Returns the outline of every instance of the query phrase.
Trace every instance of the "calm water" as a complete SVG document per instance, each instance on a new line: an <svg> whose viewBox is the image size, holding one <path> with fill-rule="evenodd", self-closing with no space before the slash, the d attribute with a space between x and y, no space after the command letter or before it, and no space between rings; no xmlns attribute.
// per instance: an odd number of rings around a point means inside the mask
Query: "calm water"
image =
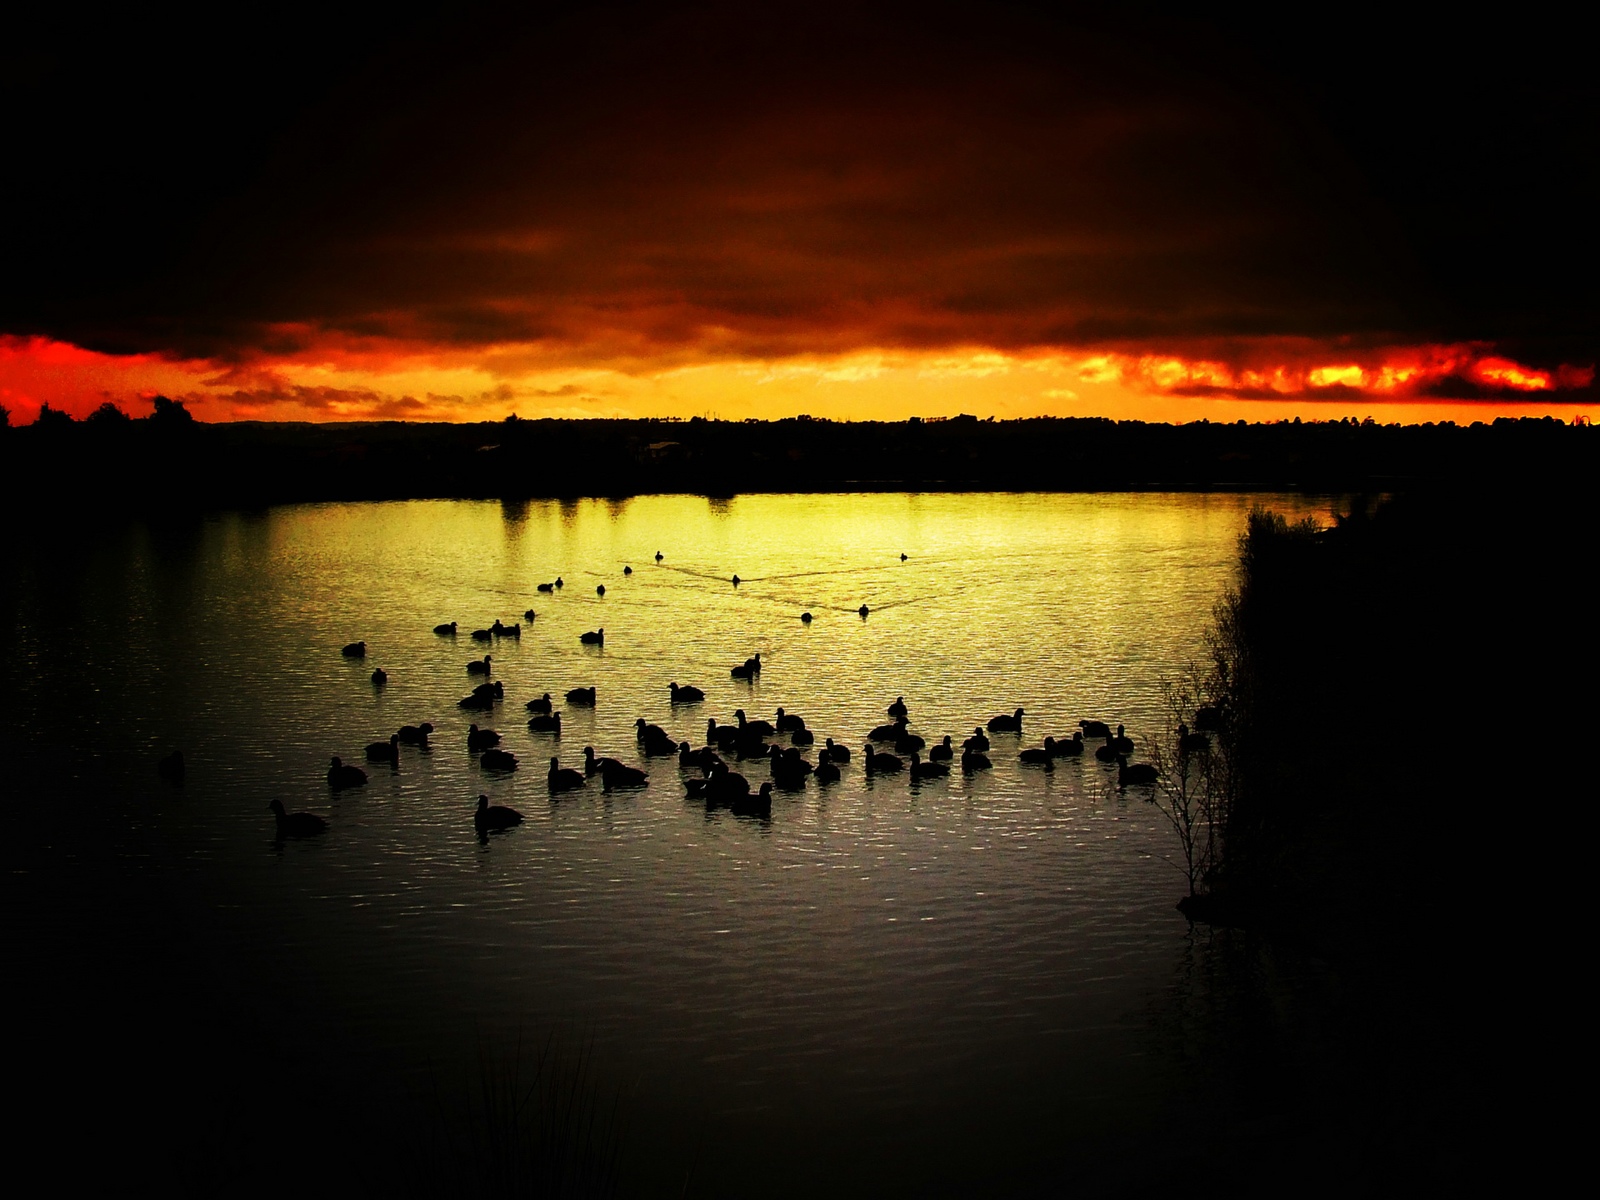
<svg viewBox="0 0 1600 1200"><path fill-rule="evenodd" d="M597 1072L623 1099L629 1154L646 1190L704 1195L809 1194L827 1180L917 1195L1101 1178L1112 1155L1153 1142L1187 1096L1172 997L1196 950L1173 904L1182 887L1159 816L1096 763L1064 761L1052 775L1018 764L1015 751L1090 717L1125 723L1139 742L1160 722L1160 685L1195 655L1251 504L1326 516L1328 506L1296 496L1181 495L653 496L618 502L322 504L216 516L178 527L136 524L69 551L37 544L21 555L6 594L5 743L9 753L68 762L80 788L106 791L99 835L130 875L159 877L163 917L219 991L329 1077L392 1081L471 1052L478 1041L557 1029L591 1043ZM542 768L552 753L579 767L583 746L636 762L633 721L641 716L698 745L708 717L771 717L779 705L856 751L839 785L777 795L769 822L686 803L675 760L653 760L647 790L549 799ZM929 742L1023 706L1023 738L995 735L993 772L911 787L904 776L863 778L860 746L899 694ZM323 778L331 754L360 762L365 744L424 719L436 725L431 753L404 747L398 769L373 765L368 787L331 796ZM487 646L507 700L491 718L458 709L479 647L465 633L532 608L521 638ZM525 729L527 698L583 684L599 689L594 710L567 708L561 739ZM485 776L464 747L469 720L498 728L523 767L512 776ZM271 799L328 815L332 829L317 841L274 845ZM526 815L522 827L480 842L470 815L479 792ZM182 790L154 782L154 759L182 746L190 768ZM63 836L24 864L39 875L85 851ZM705 688L704 704L669 706L671 680ZM765 670L752 686L728 670L759 650ZM366 640L365 662L340 657L343 643ZM578 634L602 626L604 649L580 646ZM448 619L462 625L455 640L431 632Z"/></svg>

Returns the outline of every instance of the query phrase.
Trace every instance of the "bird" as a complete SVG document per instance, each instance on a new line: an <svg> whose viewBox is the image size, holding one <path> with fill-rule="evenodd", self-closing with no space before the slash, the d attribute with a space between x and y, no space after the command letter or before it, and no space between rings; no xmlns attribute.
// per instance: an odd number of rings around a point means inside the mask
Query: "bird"
<svg viewBox="0 0 1600 1200"><path fill-rule="evenodd" d="M648 774L643 770L623 764L614 760L606 759L601 770L603 789L609 791L615 788L640 787L648 787Z"/></svg>
<svg viewBox="0 0 1600 1200"><path fill-rule="evenodd" d="M470 725L467 740L468 749L472 751L485 750L498 745L501 740L500 733L491 729L481 729L475 723Z"/></svg>
<svg viewBox="0 0 1600 1200"><path fill-rule="evenodd" d="M157 770L158 776L170 783L182 784L185 774L185 762L181 749L175 749L172 753L160 759L157 764Z"/></svg>
<svg viewBox="0 0 1600 1200"><path fill-rule="evenodd" d="M703 701L705 697L704 692L697 687L690 685L681 686L672 681L669 685L672 703L695 703Z"/></svg>
<svg viewBox="0 0 1600 1200"><path fill-rule="evenodd" d="M363 641L359 641L348 644L343 647L341 652L343 656L354 658L364 658L366 653L366 643Z"/></svg>
<svg viewBox="0 0 1600 1200"><path fill-rule="evenodd" d="M982 754L990 749L990 742L981 727L975 727L973 736L964 740L963 749Z"/></svg>
<svg viewBox="0 0 1600 1200"><path fill-rule="evenodd" d="M953 760L954 755L951 736L945 735L940 743L933 746L929 751L929 761L943 761L948 762Z"/></svg>
<svg viewBox="0 0 1600 1200"><path fill-rule="evenodd" d="M736 588L741 582L740 577L736 574L732 576L731 582Z"/></svg>
<svg viewBox="0 0 1600 1200"><path fill-rule="evenodd" d="M833 739L830 737L825 739L825 746L823 754L827 759L836 762L849 762L851 758L851 750L846 746L836 745Z"/></svg>
<svg viewBox="0 0 1600 1200"><path fill-rule="evenodd" d="M625 565L623 574L630 577L633 572L631 566Z"/></svg>
<svg viewBox="0 0 1600 1200"><path fill-rule="evenodd" d="M1032 747L1023 749L1019 754L1019 760L1024 763L1049 767L1053 767L1055 741L1054 737L1046 737L1042 747Z"/></svg>
<svg viewBox="0 0 1600 1200"><path fill-rule="evenodd" d="M604 629L602 627L594 631L589 631L581 634L579 639L581 644L590 645L604 645Z"/></svg>
<svg viewBox="0 0 1600 1200"><path fill-rule="evenodd" d="M787 788L802 788L806 779L815 769L800 756L799 750L791 747L787 751L774 746L770 758L770 770L775 781Z"/></svg>
<svg viewBox="0 0 1600 1200"><path fill-rule="evenodd" d="M730 806L735 815L770 817L772 802L772 783L763 783L757 793L733 797Z"/></svg>
<svg viewBox="0 0 1600 1200"><path fill-rule="evenodd" d="M870 612L869 608L866 604L862 604L857 611L859 615L862 619L866 619Z"/></svg>
<svg viewBox="0 0 1600 1200"><path fill-rule="evenodd" d="M564 581L562 577L558 576L553 585L558 589L564 587Z"/></svg>
<svg viewBox="0 0 1600 1200"><path fill-rule="evenodd" d="M478 629L472 631L470 635L473 641L486 642L491 642L493 635L489 629Z"/></svg>
<svg viewBox="0 0 1600 1200"><path fill-rule="evenodd" d="M554 589L554 583L542 583L537 585L536 590L541 593L553 593Z"/></svg>
<svg viewBox="0 0 1600 1200"><path fill-rule="evenodd" d="M804 730L806 726L803 718L797 715L786 713L784 708L780 706L776 709L775 729L779 732L793 732L797 730Z"/></svg>
<svg viewBox="0 0 1600 1200"><path fill-rule="evenodd" d="M606 587L602 584L597 585L596 592L598 596L603 598L606 592Z"/></svg>
<svg viewBox="0 0 1600 1200"><path fill-rule="evenodd" d="M948 776L949 768L944 762L928 761L922 761L918 752L912 751L909 772L913 781Z"/></svg>
<svg viewBox="0 0 1600 1200"><path fill-rule="evenodd" d="M542 696L529 701L525 707L528 712L548 714L552 712L553 708L550 693L545 692Z"/></svg>
<svg viewBox="0 0 1600 1200"><path fill-rule="evenodd" d="M904 696L899 696L896 700L887 707L886 713L892 719L908 718L909 712L904 700Z"/></svg>
<svg viewBox="0 0 1600 1200"><path fill-rule="evenodd" d="M476 691L458 702L458 707L471 711L492 711L495 700L493 693L480 693Z"/></svg>
<svg viewBox="0 0 1600 1200"><path fill-rule="evenodd" d="M534 610L530 608L524 612L523 616L525 620L531 623L536 619L536 614Z"/></svg>
<svg viewBox="0 0 1600 1200"><path fill-rule="evenodd" d="M482 660L472 660L467 663L466 668L468 674L475 674L488 675L492 672L491 655L485 655Z"/></svg>
<svg viewBox="0 0 1600 1200"><path fill-rule="evenodd" d="M748 720L743 709L737 709L734 714L741 734L758 736L763 738L772 736L777 732L773 724L762 719Z"/></svg>
<svg viewBox="0 0 1600 1200"><path fill-rule="evenodd" d="M1179 749L1180 753L1185 754L1208 751L1211 745L1209 736L1203 732L1191 732L1186 724L1180 723L1177 729Z"/></svg>
<svg viewBox="0 0 1600 1200"><path fill-rule="evenodd" d="M895 738L894 745L896 753L907 754L923 749L926 745L926 740L902 727Z"/></svg>
<svg viewBox="0 0 1600 1200"><path fill-rule="evenodd" d="M664 558L663 552L657 551L654 557L656 562L660 563Z"/></svg>
<svg viewBox="0 0 1600 1200"><path fill-rule="evenodd" d="M332 760L327 775L328 785L335 790L342 790L347 788L365 785L368 780L366 772L358 767L345 764L336 755Z"/></svg>
<svg viewBox="0 0 1600 1200"><path fill-rule="evenodd" d="M280 799L273 799L267 808L275 815L277 837L281 839L286 837L297 838L319 835L327 830L329 824L323 817L307 812L287 813Z"/></svg>
<svg viewBox="0 0 1600 1200"><path fill-rule="evenodd" d="M490 832L508 829L521 823L523 819L522 815L510 807L498 805L490 805L487 795L480 794L477 808L474 815L474 824L480 832Z"/></svg>
<svg viewBox="0 0 1600 1200"><path fill-rule="evenodd" d="M1108 731L1105 743L1095 749L1095 758L1104 763L1115 763L1122 753L1115 747L1112 736Z"/></svg>
<svg viewBox="0 0 1600 1200"><path fill-rule="evenodd" d="M642 717L636 720L637 738L645 755L649 757L664 757L676 754L678 750L677 743L658 726L646 723Z"/></svg>
<svg viewBox="0 0 1600 1200"><path fill-rule="evenodd" d="M990 719L987 725L990 732L1021 732L1024 710L1019 706L1012 715L1001 714Z"/></svg>
<svg viewBox="0 0 1600 1200"><path fill-rule="evenodd" d="M749 794L749 784L744 776L730 770L724 765L718 765L708 779L704 792L708 805L728 804Z"/></svg>
<svg viewBox="0 0 1600 1200"><path fill-rule="evenodd" d="M401 727L395 736L403 744L422 746L426 746L428 738L434 728L431 723L424 722L416 726L409 725Z"/></svg>
<svg viewBox="0 0 1600 1200"><path fill-rule="evenodd" d="M1073 734L1071 739L1055 739L1052 746L1054 755L1058 757L1074 757L1081 756L1084 748L1083 735L1081 731ZM1051 742L1052 738L1046 741Z"/></svg>
<svg viewBox="0 0 1600 1200"><path fill-rule="evenodd" d="M815 743L815 735L808 729L803 727L794 730L789 734L792 745L797 746L808 746Z"/></svg>
<svg viewBox="0 0 1600 1200"><path fill-rule="evenodd" d="M800 620L804 623L808 624L812 623L813 619L812 614L808 611L804 611L800 616Z"/></svg>
<svg viewBox="0 0 1600 1200"><path fill-rule="evenodd" d="M900 758L891 754L875 752L869 743L864 749L864 764L868 775L880 772L896 772L901 770L904 764Z"/></svg>
<svg viewBox="0 0 1600 1200"><path fill-rule="evenodd" d="M1080 720L1079 725L1085 738L1102 738L1109 737L1111 732L1110 728L1106 723L1096 720Z"/></svg>
<svg viewBox="0 0 1600 1200"><path fill-rule="evenodd" d="M372 673L370 678L374 686L382 686L386 684L388 679L387 673L381 668L377 668Z"/></svg>
<svg viewBox="0 0 1600 1200"><path fill-rule="evenodd" d="M399 735L392 735L387 741L379 741L368 744L365 749L366 760L370 762L383 762L398 763L398 757Z"/></svg>
<svg viewBox="0 0 1600 1200"><path fill-rule="evenodd" d="M583 751L585 759L584 773L587 777L598 773L609 765L620 765L616 760L609 758L596 756L593 746L585 746Z"/></svg>
<svg viewBox="0 0 1600 1200"><path fill-rule="evenodd" d="M894 741L898 739L906 726L906 722L902 719L897 719L892 722L875 727L869 732L868 739L876 741Z"/></svg>
<svg viewBox="0 0 1600 1200"><path fill-rule="evenodd" d="M526 727L532 732L546 732L553 733L559 736L561 732L561 714L556 712L551 714L536 714L529 719Z"/></svg>
<svg viewBox="0 0 1600 1200"><path fill-rule="evenodd" d="M491 633L496 637L510 638L520 640L521 630L520 624L504 625L497 620L491 629Z"/></svg>
<svg viewBox="0 0 1600 1200"><path fill-rule="evenodd" d="M838 782L841 776L839 768L825 756L815 769L813 773L815 779L819 785L829 784Z"/></svg>
<svg viewBox="0 0 1600 1200"><path fill-rule="evenodd" d="M961 767L963 772L969 774L992 767L992 763L986 754L970 749L963 752L961 760Z"/></svg>
<svg viewBox="0 0 1600 1200"><path fill-rule="evenodd" d="M908 556L902 552L900 555L900 561L904 562L908 560Z"/></svg>
<svg viewBox="0 0 1600 1200"><path fill-rule="evenodd" d="M1125 756L1118 757L1118 787L1149 785L1154 785L1158 779L1157 769L1149 763L1128 764Z"/></svg>
<svg viewBox="0 0 1600 1200"><path fill-rule="evenodd" d="M577 771L560 767L558 757L552 757L547 775L548 788L552 792L575 790L585 786L585 777Z"/></svg>
<svg viewBox="0 0 1600 1200"><path fill-rule="evenodd" d="M708 745L714 745L725 750L731 749L738 740L739 732L736 726L719 726L714 718L708 718L707 725L706 741Z"/></svg>
<svg viewBox="0 0 1600 1200"><path fill-rule="evenodd" d="M518 769L518 763L514 754L504 750L491 748L484 751L480 758L480 766L483 770L492 771L510 772Z"/></svg>
<svg viewBox="0 0 1600 1200"><path fill-rule="evenodd" d="M1116 734L1110 739L1110 744L1115 747L1118 752L1124 754L1131 754L1134 750L1134 743L1132 739L1125 736L1124 726L1120 724L1116 728Z"/></svg>
<svg viewBox="0 0 1600 1200"><path fill-rule="evenodd" d="M596 689L593 685L587 688L581 687L570 689L565 693L565 699L569 704L590 706L594 706L596 702Z"/></svg>
<svg viewBox="0 0 1600 1200"><path fill-rule="evenodd" d="M457 622L451 621L451 622L440 624L435 626L433 632L438 635L445 636L453 636L457 630Z"/></svg>

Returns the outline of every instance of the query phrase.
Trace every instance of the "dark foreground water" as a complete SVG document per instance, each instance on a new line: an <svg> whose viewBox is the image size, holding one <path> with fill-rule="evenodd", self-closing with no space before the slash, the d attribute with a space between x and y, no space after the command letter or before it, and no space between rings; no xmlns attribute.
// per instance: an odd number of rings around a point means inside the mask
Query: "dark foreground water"
<svg viewBox="0 0 1600 1200"><path fill-rule="evenodd" d="M1197 1157L1264 1177L1314 1156L1334 1181L1356 1169L1372 1132L1345 1106L1337 979L1313 957L1190 928L1173 907L1182 885L1159 814L1091 758L1046 772L1018 763L1017 750L1094 718L1124 723L1140 743L1161 721L1161 685L1195 656L1250 505L1326 515L1328 506L1285 495L836 495L561 502L325 505L107 526L91 536L24 538L9 565L0 635L4 656L9 986L22 1031L13 1071L34 1103L23 1141L80 1145L61 1169L84 1173L113 1151L124 1175L156 1174L199 1191L388 1187L386 1173L426 1131L481 1058L504 1064L522 1041L584 1055L630 1190L661 1195L1108 1193L1194 1183ZM543 773L550 755L579 767L583 746L637 763L636 717L698 742L707 718L772 717L779 705L856 751L839 785L779 793L767 821L687 803L675 759L650 760L648 789L549 798ZM1022 706L1025 734L994 736L993 772L912 786L904 776L865 778L860 746L898 695L930 743ZM332 795L323 778L331 754L360 762L364 745L424 719L436 726L429 752L408 747L361 788ZM493 715L462 712L468 660L489 653L507 699ZM522 769L485 774L464 746L469 720L499 729ZM270 800L329 817L320 839L277 842ZM470 817L479 792L526 815L521 828L480 840ZM548 690L567 717L561 738L526 730L524 701ZM189 766L181 788L157 780L155 761L179 746ZM496 620L522 623L522 637L478 645L467 634ZM668 681L704 687L703 704L670 706ZM728 670L759 650L765 669L752 685ZM579 684L599 689L592 711L559 702ZM604 648L580 646L579 633L604 627ZM361 638L364 662L339 654Z"/></svg>

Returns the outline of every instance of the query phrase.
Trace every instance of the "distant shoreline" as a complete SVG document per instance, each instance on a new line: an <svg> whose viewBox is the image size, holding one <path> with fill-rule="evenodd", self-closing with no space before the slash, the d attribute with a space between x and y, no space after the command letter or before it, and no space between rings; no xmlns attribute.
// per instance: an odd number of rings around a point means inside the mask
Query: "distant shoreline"
<svg viewBox="0 0 1600 1200"><path fill-rule="evenodd" d="M14 502L224 507L296 502L444 498L511 499L609 497L670 493L731 496L743 493L873 491L1294 491L1324 493L1393 491L1433 485L1501 487L1594 478L1600 442L1590 428L1548 418L1500 419L1488 424L1403 426L1353 422L1167 425L1093 418L1039 418L1005 421L958 417L943 420L847 423L798 418L767 422L702 420L514 420L475 424L347 423L58 422L0 429L0 485Z"/></svg>

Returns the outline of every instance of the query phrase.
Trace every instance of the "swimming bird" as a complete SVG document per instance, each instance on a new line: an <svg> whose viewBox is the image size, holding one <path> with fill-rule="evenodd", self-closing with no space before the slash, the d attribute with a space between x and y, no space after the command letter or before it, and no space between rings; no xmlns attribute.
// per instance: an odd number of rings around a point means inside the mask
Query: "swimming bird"
<svg viewBox="0 0 1600 1200"><path fill-rule="evenodd" d="M1001 714L990 719L987 724L989 731L994 732L1021 732L1024 709L1018 707L1012 715Z"/></svg>
<svg viewBox="0 0 1600 1200"><path fill-rule="evenodd" d="M704 792L708 804L713 805L721 804L726 805L749 795L749 785L747 779L742 775L727 768L725 764L719 764L708 779Z"/></svg>
<svg viewBox="0 0 1600 1200"><path fill-rule="evenodd" d="M614 760L607 759L601 770L603 789L607 791L617 788L644 787L648 786L648 774L643 770L623 764Z"/></svg>
<svg viewBox="0 0 1600 1200"><path fill-rule="evenodd" d="M508 638L520 640L521 629L520 624L504 625L497 620L491 630L495 637Z"/></svg>
<svg viewBox="0 0 1600 1200"><path fill-rule="evenodd" d="M492 641L493 633L488 629L478 629L472 631L470 635L473 641L486 642Z"/></svg>
<svg viewBox="0 0 1600 1200"><path fill-rule="evenodd" d="M336 756L331 759L330 767L327 773L327 780L330 787L336 790L365 785L369 779L366 772L360 768L342 763L341 759Z"/></svg>
<svg viewBox="0 0 1600 1200"><path fill-rule="evenodd" d="M536 590L541 593L553 593L554 589L554 584L550 583L542 583L537 585Z"/></svg>
<svg viewBox="0 0 1600 1200"><path fill-rule="evenodd" d="M836 762L850 762L851 752L848 747L835 744L833 739L830 737L825 739L825 747L823 753L829 760Z"/></svg>
<svg viewBox="0 0 1600 1200"><path fill-rule="evenodd" d="M637 738L646 757L664 757L674 755L678 752L677 742L658 726L645 723L644 718L638 718L636 722Z"/></svg>
<svg viewBox="0 0 1600 1200"><path fill-rule="evenodd" d="M664 558L663 552L657 551L654 557L656 562L660 563Z"/></svg>
<svg viewBox="0 0 1600 1200"><path fill-rule="evenodd" d="M561 732L561 714L556 712L551 714L536 714L529 719L526 727L533 732L546 732L553 733L559 736Z"/></svg>
<svg viewBox="0 0 1600 1200"><path fill-rule="evenodd" d="M891 703L886 710L887 715L892 719L908 718L909 712L904 700L904 696L898 696L895 702Z"/></svg>
<svg viewBox="0 0 1600 1200"><path fill-rule="evenodd" d="M531 623L536 619L536 614L534 610L530 608L523 613L523 619Z"/></svg>
<svg viewBox="0 0 1600 1200"><path fill-rule="evenodd" d="M564 587L564 580L559 575L554 582L554 586L558 589Z"/></svg>
<svg viewBox="0 0 1600 1200"><path fill-rule="evenodd" d="M597 585L596 592L598 596L603 598L606 592L606 587L602 584Z"/></svg>
<svg viewBox="0 0 1600 1200"><path fill-rule="evenodd" d="M597 756L592 746L585 746L583 751L585 759L584 772L585 776L591 776L603 770L608 764L619 765L618 760Z"/></svg>
<svg viewBox="0 0 1600 1200"><path fill-rule="evenodd" d="M523 819L522 815L510 807L498 805L490 805L487 795L480 794L477 808L474 815L474 824L480 832L488 832L505 830L521 823Z"/></svg>
<svg viewBox="0 0 1600 1200"><path fill-rule="evenodd" d="M771 748L770 770L775 781L787 788L803 787L806 779L815 769L802 758L799 751L792 747L786 750L775 746Z"/></svg>
<svg viewBox="0 0 1600 1200"><path fill-rule="evenodd" d="M806 611L801 614L800 619L803 623L810 624L813 620L812 614L808 611Z"/></svg>
<svg viewBox="0 0 1600 1200"><path fill-rule="evenodd" d="M808 746L814 744L815 736L808 728L802 727L793 731L788 735L793 746Z"/></svg>
<svg viewBox="0 0 1600 1200"><path fill-rule="evenodd" d="M371 682L376 686L382 686L386 685L388 678L387 673L381 668L376 668L371 675Z"/></svg>
<svg viewBox="0 0 1600 1200"><path fill-rule="evenodd" d="M735 815L748 816L770 817L772 804L772 783L763 783L757 793L732 797L730 806Z"/></svg>
<svg viewBox="0 0 1600 1200"><path fill-rule="evenodd" d="M1152 785L1158 782L1158 770L1150 763L1137 763L1130 766L1126 760L1126 756L1118 758L1118 787Z"/></svg>
<svg viewBox="0 0 1600 1200"><path fill-rule="evenodd" d="M1102 738L1109 737L1111 733L1110 727L1106 723L1096 720L1080 720L1079 724L1083 734L1087 738Z"/></svg>
<svg viewBox="0 0 1600 1200"><path fill-rule="evenodd" d="M794 714L787 714L784 708L780 706L776 710L774 726L777 732L792 732L798 730L804 730L806 726L803 718Z"/></svg>
<svg viewBox="0 0 1600 1200"><path fill-rule="evenodd" d="M550 693L545 692L542 696L529 701L525 707L528 712L548 714L552 712L553 708Z"/></svg>
<svg viewBox="0 0 1600 1200"><path fill-rule="evenodd" d="M866 604L862 604L857 611L859 615L862 619L866 619L870 610Z"/></svg>
<svg viewBox="0 0 1600 1200"><path fill-rule="evenodd" d="M518 763L514 754L504 750L491 748L483 752L480 759L480 766L483 770L505 772L510 772L518 769Z"/></svg>
<svg viewBox="0 0 1600 1200"><path fill-rule="evenodd" d="M1191 732L1185 723L1180 723L1177 729L1179 747L1180 753L1185 754L1208 751L1211 745L1209 736L1203 732Z"/></svg>
<svg viewBox="0 0 1600 1200"><path fill-rule="evenodd" d="M695 703L703 701L705 697L704 692L697 687L690 685L681 686L672 681L669 685L671 696L671 703Z"/></svg>
<svg viewBox="0 0 1600 1200"><path fill-rule="evenodd" d="M1104 763L1115 763L1122 752L1116 749L1112 737L1108 732L1105 743L1095 750L1095 758Z"/></svg>
<svg viewBox="0 0 1600 1200"><path fill-rule="evenodd" d="M327 830L329 824L323 817L307 812L287 813L281 801L274 798L267 808L275 815L277 837L281 839L286 837L297 838L319 835Z"/></svg>
<svg viewBox="0 0 1600 1200"><path fill-rule="evenodd" d="M907 722L902 718L873 728L868 735L868 739L876 741L896 741L906 729Z"/></svg>
<svg viewBox="0 0 1600 1200"><path fill-rule="evenodd" d="M501 740L500 733L491 729L481 729L475 723L470 725L467 742L468 750L473 751L485 750L498 745Z"/></svg>
<svg viewBox="0 0 1600 1200"><path fill-rule="evenodd" d="M492 711L495 700L493 693L480 693L476 691L458 702L458 707L470 711Z"/></svg>
<svg viewBox="0 0 1600 1200"><path fill-rule="evenodd" d="M344 657L361 658L365 657L366 651L366 643L363 641L359 641L348 644L343 647L341 652Z"/></svg>
<svg viewBox="0 0 1600 1200"><path fill-rule="evenodd" d="M594 706L596 702L596 689L593 685L587 688L581 687L570 689L565 693L565 699L570 704L588 706Z"/></svg>
<svg viewBox="0 0 1600 1200"><path fill-rule="evenodd" d="M961 758L961 768L964 773L969 774L977 771L992 768L992 762L985 753L969 749L964 751Z"/></svg>
<svg viewBox="0 0 1600 1200"><path fill-rule="evenodd" d="M398 763L398 756L399 737L397 733L387 740L370 743L365 747L365 759L370 762L383 762Z"/></svg>
<svg viewBox="0 0 1600 1200"><path fill-rule="evenodd" d="M585 787L585 777L577 771L560 767L558 757L551 757L547 777L547 784L551 793L579 789Z"/></svg>
<svg viewBox="0 0 1600 1200"><path fill-rule="evenodd" d="M468 674L475 674L488 675L492 672L491 655L485 655L482 660L472 660L467 663L466 668Z"/></svg>
<svg viewBox="0 0 1600 1200"><path fill-rule="evenodd" d="M943 761L948 762L953 760L954 754L951 736L945 735L940 743L933 746L929 751L929 761Z"/></svg>
<svg viewBox="0 0 1600 1200"><path fill-rule="evenodd" d="M964 740L963 749L979 753L987 752L990 748L990 742L981 727L975 727L973 736Z"/></svg>
<svg viewBox="0 0 1600 1200"><path fill-rule="evenodd" d="M1046 736L1042 747L1032 747L1023 749L1019 754L1019 760L1024 763L1036 765L1052 766L1055 755L1055 738Z"/></svg>
<svg viewBox="0 0 1600 1200"><path fill-rule="evenodd" d="M841 777L840 769L830 760L824 757L816 767L813 773L815 779L819 785L831 784L839 781Z"/></svg>
<svg viewBox="0 0 1600 1200"><path fill-rule="evenodd" d="M714 718L708 718L706 740L708 745L714 745L723 750L729 750L735 745L739 738L739 732L736 726L719 726Z"/></svg>
<svg viewBox="0 0 1600 1200"><path fill-rule="evenodd" d="M435 626L433 632L438 635L446 636L450 636L455 634L457 630L457 622L451 621L451 622L440 624Z"/></svg>
<svg viewBox="0 0 1600 1200"><path fill-rule="evenodd" d="M434 727L430 722L424 722L419 725L409 725L401 727L395 736L403 744L422 746L426 746L429 734L433 731Z"/></svg>
<svg viewBox="0 0 1600 1200"><path fill-rule="evenodd" d="M593 631L588 631L581 634L579 639L581 644L590 645L604 645L604 631L603 627Z"/></svg>
<svg viewBox="0 0 1600 1200"><path fill-rule="evenodd" d="M629 577L633 573L631 566L625 565L624 570L624 575Z"/></svg>
<svg viewBox="0 0 1600 1200"><path fill-rule="evenodd" d="M918 752L913 751L911 755L911 761L909 769L910 776L913 781L917 781L948 776L949 768L944 762L928 761L923 763Z"/></svg>
<svg viewBox="0 0 1600 1200"><path fill-rule="evenodd" d="M740 733L747 736L752 735L763 738L772 736L777 730L771 723L761 719L749 720L743 709L737 709L734 714Z"/></svg>
<svg viewBox="0 0 1600 1200"><path fill-rule="evenodd" d="M1083 733L1079 731L1074 733L1071 739L1059 739L1053 741L1053 752L1056 757L1076 757L1082 755L1084 748Z"/></svg>
<svg viewBox="0 0 1600 1200"><path fill-rule="evenodd" d="M891 754L875 752L869 743L864 749L864 765L868 775L876 773L890 773L900 771L904 765L900 758Z"/></svg>
<svg viewBox="0 0 1600 1200"><path fill-rule="evenodd" d="M922 750L926 745L926 741L921 736L911 733L907 729L902 728L895 739L894 746L896 753L907 754Z"/></svg>
<svg viewBox="0 0 1600 1200"><path fill-rule="evenodd" d="M1110 744L1121 754L1132 754L1135 748L1133 740L1125 736L1124 726L1120 724L1116 728L1116 733L1110 740Z"/></svg>
<svg viewBox="0 0 1600 1200"><path fill-rule="evenodd" d="M733 586L737 587L741 582L740 577L736 574L732 576L731 582Z"/></svg>

